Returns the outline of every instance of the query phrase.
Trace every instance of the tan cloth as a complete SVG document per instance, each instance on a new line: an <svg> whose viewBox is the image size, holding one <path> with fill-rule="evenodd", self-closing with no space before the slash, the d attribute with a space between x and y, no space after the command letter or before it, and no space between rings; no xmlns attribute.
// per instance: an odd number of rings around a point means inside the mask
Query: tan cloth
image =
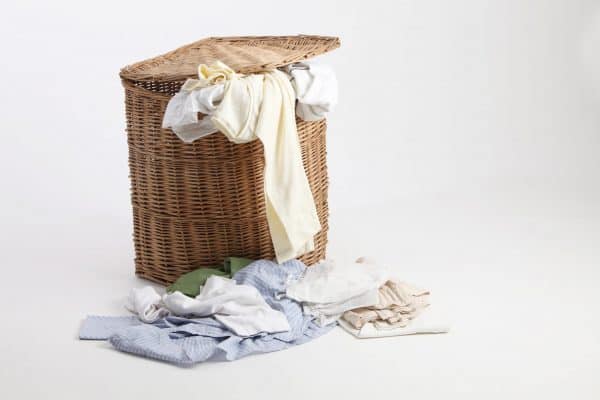
<svg viewBox="0 0 600 400"><path fill-rule="evenodd" d="M388 280L379 290L379 299L378 303L372 306L359 308L345 312L342 318L349 323L356 329L361 329L366 323L372 323L378 329L393 329L407 326L411 320L415 318L421 311L429 305L429 292L399 281L393 280Z"/></svg>

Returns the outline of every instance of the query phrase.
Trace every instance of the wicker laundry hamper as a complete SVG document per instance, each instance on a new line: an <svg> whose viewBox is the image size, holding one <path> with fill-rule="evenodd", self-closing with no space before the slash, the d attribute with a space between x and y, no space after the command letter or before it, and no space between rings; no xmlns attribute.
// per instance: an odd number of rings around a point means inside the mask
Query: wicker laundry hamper
<svg viewBox="0 0 600 400"><path fill-rule="evenodd" d="M251 258L274 258L274 252L267 222L263 184L264 156L261 141L256 140L246 144L233 144L220 132L203 138L191 144L184 143L169 129L162 129L162 118L170 97L177 93L186 79L197 77L197 65L220 60L238 72L247 74L271 69L318 55L339 47L339 38L301 35L280 37L237 37L204 39L160 56L125 67L119 72L125 91L127 130L133 213L136 275L163 284L170 284L182 274L196 268L218 265L228 256L241 256ZM322 229L315 237L315 250L300 258L309 265L325 257L328 226L326 143L326 121L307 122L296 119L304 166L314 198Z"/></svg>

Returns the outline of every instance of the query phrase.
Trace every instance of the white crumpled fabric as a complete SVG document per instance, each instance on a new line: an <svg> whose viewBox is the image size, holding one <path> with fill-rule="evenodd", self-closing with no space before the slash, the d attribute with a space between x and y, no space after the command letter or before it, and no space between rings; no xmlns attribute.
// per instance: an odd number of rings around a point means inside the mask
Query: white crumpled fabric
<svg viewBox="0 0 600 400"><path fill-rule="evenodd" d="M241 284L237 284L234 280L219 276L211 276L207 280L199 295L194 298L189 297L178 291L161 296L150 286L140 289L133 289L130 293L126 308L135 314L144 322L152 323L167 315L195 317L213 317L224 325L237 335L245 337L252 336L261 333L270 333L285 332L290 330L289 322L283 313L270 307L257 289L253 286Z"/></svg>
<svg viewBox="0 0 600 400"><path fill-rule="evenodd" d="M170 128L182 141L189 143L218 131L208 116L212 115L222 100L228 83L232 80L243 76L220 61L210 65L201 64L198 68L198 79L188 79L177 94L168 103L163 119L162 127L166 129ZM332 111L338 100L338 86L335 74L331 67L311 62L303 62L291 64L282 68L289 76L297 99L296 114L305 121L316 121L325 118L328 112ZM203 119L198 119L198 113L204 114Z"/></svg>
<svg viewBox="0 0 600 400"><path fill-rule="evenodd" d="M320 120L326 117L327 113L332 111L338 101L338 88L337 79L334 71L330 66L318 64L311 62L302 62L286 66L284 69L290 76L297 98L296 113L302 120L309 121L315 121Z"/></svg>
<svg viewBox="0 0 600 400"><path fill-rule="evenodd" d="M299 280L290 283L286 291L286 296L303 303L305 313L316 317L318 322L323 326L339 319L344 312L355 308L371 306L377 303L379 287L385 283L390 277L390 273L388 269L382 266L368 262L364 258L352 263L337 263L332 260L326 260L306 269L305 273Z"/></svg>
<svg viewBox="0 0 600 400"><path fill-rule="evenodd" d="M165 111L162 125L163 129L171 128L176 135L184 142L189 143L218 131L208 116L212 115L223 98L224 92L224 86L226 82L238 76L235 71L220 61L216 62L210 65L200 64L198 68L198 79L188 79L177 94L170 100ZM205 114L202 119L198 120L198 113Z"/></svg>
<svg viewBox="0 0 600 400"><path fill-rule="evenodd" d="M208 116L212 115L216 108L223 98L224 92L224 84L221 83L210 86L202 87L192 90L182 90L171 99L168 104L164 114L162 128L171 128L176 135L184 142L189 143L218 131ZM199 120L198 113L204 114L206 116Z"/></svg>
<svg viewBox="0 0 600 400"><path fill-rule="evenodd" d="M150 286L148 286L143 288L131 290L126 302L125 307L127 309L138 316L140 320L147 323L151 323L156 321L159 319L169 315L169 311L161 304L161 296Z"/></svg>
<svg viewBox="0 0 600 400"><path fill-rule="evenodd" d="M163 296L163 303L173 314L202 317L207 316L212 316L240 336L251 336L261 333L272 333L290 331L290 326L286 317L282 312L272 309L266 302L258 290L254 287L249 285L237 284L234 280L219 276L211 276L207 280L199 295L195 298L191 298L177 291Z"/></svg>

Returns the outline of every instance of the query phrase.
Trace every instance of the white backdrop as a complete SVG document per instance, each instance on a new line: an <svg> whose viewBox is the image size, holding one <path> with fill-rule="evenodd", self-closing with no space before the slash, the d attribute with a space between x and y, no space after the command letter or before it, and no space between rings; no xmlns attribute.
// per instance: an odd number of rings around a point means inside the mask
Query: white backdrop
<svg viewBox="0 0 600 400"><path fill-rule="evenodd" d="M593 379L600 356L600 323L590 314L596 314L600 227L600 1L554 0L267 1L208 3L196 1L62 1L18 1L0 6L2 141L0 215L2 314L18 327L0 332L0 393L21 391L24 397L97 395L168 393L175 385L182 393L263 395L266 382L274 392L300 398L332 394L362 397L383 393L392 379L400 393L421 398L482 398L545 394L545 398L563 397L576 384L583 398L598 398L600 387ZM118 75L119 68L207 36L299 33L340 36L343 46L324 58L337 69L341 102L329 120L328 144L331 220L329 255L344 260L368 254L400 270L409 280L438 292L453 317L455 331L445 336L360 343L338 331L305 347L230 364L214 364L186 370L125 356L102 345L75 341L79 321L88 313L122 314L121 298L131 286L145 284L134 278L123 96ZM225 376L239 376L239 385L227 386ZM201 388L189 385L198 376ZM261 370L273 377L265 382Z"/></svg>

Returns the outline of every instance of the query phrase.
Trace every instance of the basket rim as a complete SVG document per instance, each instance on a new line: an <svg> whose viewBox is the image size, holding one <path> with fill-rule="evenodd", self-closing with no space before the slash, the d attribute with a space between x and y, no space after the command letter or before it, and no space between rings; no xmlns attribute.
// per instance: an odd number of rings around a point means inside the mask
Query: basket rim
<svg viewBox="0 0 600 400"><path fill-rule="evenodd" d="M123 79L134 81L156 81L165 82L182 81L196 76L196 66L201 63L211 63L217 59L213 56L218 53L223 54L228 57L227 64L237 72L247 74L270 70L292 63L308 59L328 52L340 47L340 41L338 37L300 34L288 36L247 36L211 37L199 40L158 56L128 65L122 68L119 75ZM252 59L244 58L244 53L251 50ZM211 55L205 56L193 53L204 51ZM180 68L172 68L174 65Z"/></svg>

